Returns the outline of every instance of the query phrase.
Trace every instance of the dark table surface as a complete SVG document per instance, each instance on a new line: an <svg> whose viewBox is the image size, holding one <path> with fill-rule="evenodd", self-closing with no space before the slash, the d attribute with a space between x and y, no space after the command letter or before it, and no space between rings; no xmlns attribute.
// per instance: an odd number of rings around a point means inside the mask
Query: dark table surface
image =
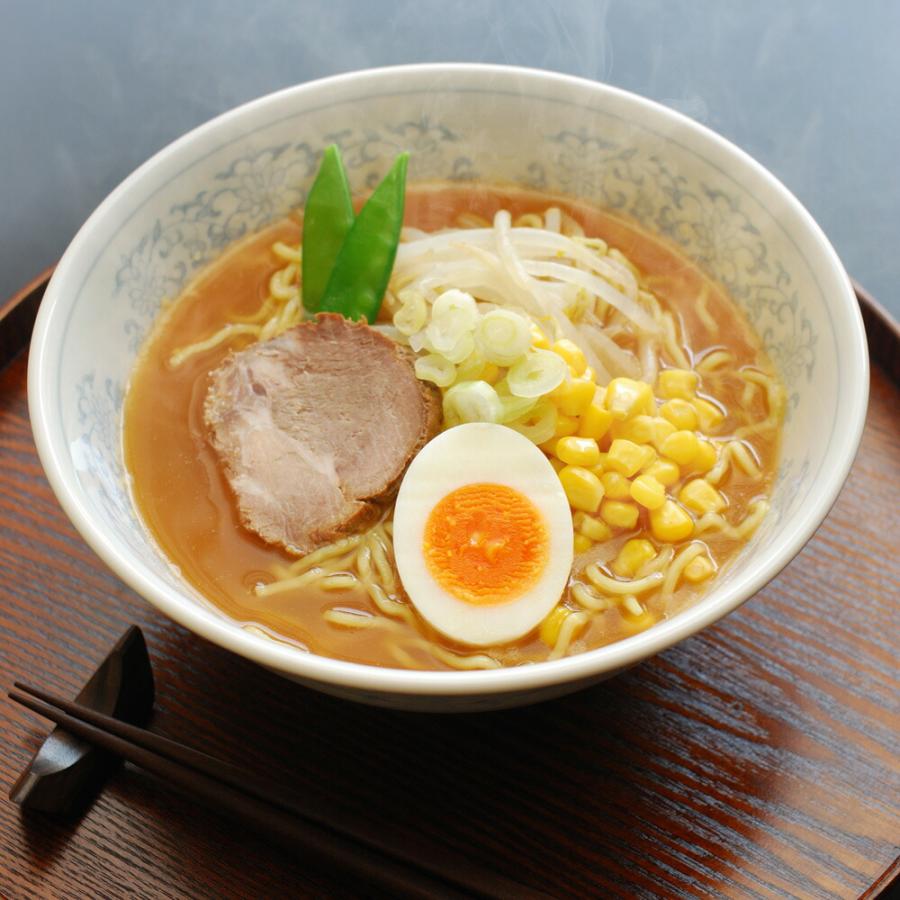
<svg viewBox="0 0 900 900"><path fill-rule="evenodd" d="M894 249L900 237L900 52L900 5L892 0L789 2L782 0L433 0L327 0L258 0L250 5L232 0L159 0L153 3L123 3L118 0L1 0L0 19L0 297L6 297L56 259L93 208L136 166L183 132L234 105L291 84L354 69L401 63L443 61L488 62L540 67L608 82L677 108L724 134L771 169L805 203L834 243L848 270L900 317L900 255Z"/></svg>
<svg viewBox="0 0 900 900"><path fill-rule="evenodd" d="M570 697L526 709L461 716L408 714L353 705L302 688L202 640L162 617L109 573L72 529L43 476L32 441L25 398L26 352L22 351L0 373L0 685L21 678L72 696L130 622L140 624L147 637L158 683L154 729L254 771L268 772L322 811L337 810L369 829L392 834L408 846L450 847L499 872L560 896L857 898L896 860L900 838L900 675L897 652L900 506L900 389L879 363L874 367L868 421L858 457L835 508L809 544L778 578L730 617L613 680ZM115 775L82 820L63 824L0 800L0 897L195 897L368 896L372 893L299 853L288 853L130 768ZM47 731L46 723L6 701L0 717L0 785L5 795ZM879 353L896 360L900 343L882 327Z"/></svg>

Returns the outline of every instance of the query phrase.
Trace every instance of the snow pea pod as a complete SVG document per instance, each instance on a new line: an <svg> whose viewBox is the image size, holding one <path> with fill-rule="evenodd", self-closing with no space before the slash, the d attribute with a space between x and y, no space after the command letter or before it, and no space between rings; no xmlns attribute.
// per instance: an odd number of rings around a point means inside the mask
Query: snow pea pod
<svg viewBox="0 0 900 900"><path fill-rule="evenodd" d="M308 312L315 312L320 309L323 296L341 247L355 220L348 181L339 150L336 145L330 145L324 152L318 173L310 191L304 211L302 246L302 303Z"/></svg>
<svg viewBox="0 0 900 900"><path fill-rule="evenodd" d="M389 172L375 190L356 218L345 239L336 259L320 305L320 310L336 312L355 320L366 318L370 323L375 321L393 268L403 220L408 153L403 153L398 156Z"/></svg>

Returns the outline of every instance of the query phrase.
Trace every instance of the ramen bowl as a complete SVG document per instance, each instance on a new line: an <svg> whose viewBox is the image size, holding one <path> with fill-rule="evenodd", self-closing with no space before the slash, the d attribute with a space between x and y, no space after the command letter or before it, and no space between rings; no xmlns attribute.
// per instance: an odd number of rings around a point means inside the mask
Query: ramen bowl
<svg viewBox="0 0 900 900"><path fill-rule="evenodd" d="M763 167L714 132L660 105L605 85L546 72L477 65L425 65L363 71L297 86L246 104L190 132L149 160L114 191L83 226L60 262L45 295L36 325L29 363L29 402L36 443L50 483L79 532L115 573L162 612L200 636L310 687L357 701L412 710L467 711L519 705L557 696L599 681L664 650L733 611L774 577L807 542L834 502L855 454L866 412L868 366L862 323L848 278L826 237L798 201ZM137 355L165 297L175 297L190 278L232 242L303 206L322 148L339 140L354 189L372 186L401 149L411 152L410 179L509 183L582 199L626 216L676 245L727 290L757 332L783 380L788 396L781 457L769 514L740 554L694 605L625 640L563 659L489 671L415 671L377 667L318 656L247 630L205 601L170 564L138 517L122 457L123 400Z"/></svg>

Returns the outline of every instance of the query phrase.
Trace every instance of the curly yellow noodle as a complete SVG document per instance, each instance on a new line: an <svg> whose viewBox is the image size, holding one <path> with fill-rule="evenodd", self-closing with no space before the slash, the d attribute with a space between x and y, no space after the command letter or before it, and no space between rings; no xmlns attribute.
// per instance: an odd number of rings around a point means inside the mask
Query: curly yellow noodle
<svg viewBox="0 0 900 900"><path fill-rule="evenodd" d="M658 586L663 580L662 573L656 572L638 580L617 580L602 573L596 564L591 564L585 568L585 574L594 586L605 593L613 595L639 594Z"/></svg>
<svg viewBox="0 0 900 900"><path fill-rule="evenodd" d="M705 280L700 293L694 302L694 308L699 318L709 333L714 336L719 334L719 327L718 323L709 311L708 305L710 294L709 284Z"/></svg>
<svg viewBox="0 0 900 900"><path fill-rule="evenodd" d="M692 542L677 554L666 571L661 590L662 596L670 596L674 591L683 573L684 569L691 561L707 552L706 546L701 542Z"/></svg>
<svg viewBox="0 0 900 900"><path fill-rule="evenodd" d="M574 637L590 620L590 615L586 612L571 612L562 623L556 642L548 657L551 660L558 659L565 655Z"/></svg>

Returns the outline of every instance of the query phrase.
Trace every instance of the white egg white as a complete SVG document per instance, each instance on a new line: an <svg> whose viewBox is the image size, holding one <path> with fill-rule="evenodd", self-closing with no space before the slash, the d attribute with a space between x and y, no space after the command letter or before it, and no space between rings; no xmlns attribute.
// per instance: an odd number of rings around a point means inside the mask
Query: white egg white
<svg viewBox="0 0 900 900"><path fill-rule="evenodd" d="M451 639L473 646L490 646L519 639L537 626L557 604L566 586L573 560L573 528L569 504L556 473L545 456L531 441L510 428L496 424L470 423L448 429L428 443L413 460L403 479L396 502L393 537L395 556L401 581L414 607L434 628ZM440 585L430 571L424 553L425 526L433 509L446 495L468 484L494 483L511 487L527 497L542 514L550 542L548 561L533 587L507 602L479 605L459 600Z"/></svg>

